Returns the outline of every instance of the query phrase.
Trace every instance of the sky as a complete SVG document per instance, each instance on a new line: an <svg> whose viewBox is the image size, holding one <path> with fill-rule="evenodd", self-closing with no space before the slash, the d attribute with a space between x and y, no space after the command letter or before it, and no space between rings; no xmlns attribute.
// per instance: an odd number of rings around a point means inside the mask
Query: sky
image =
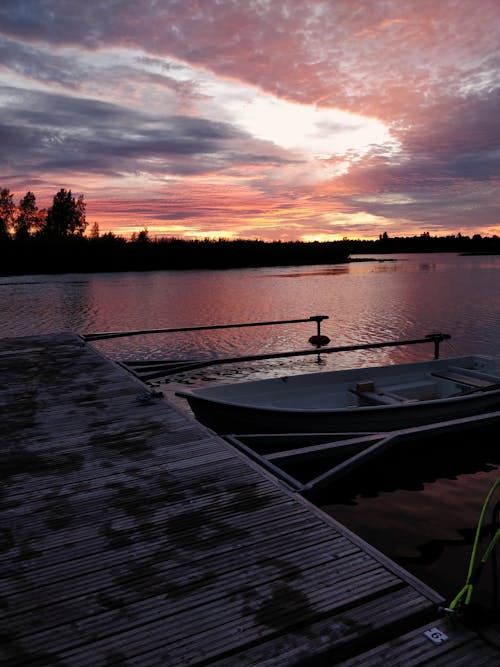
<svg viewBox="0 0 500 667"><path fill-rule="evenodd" d="M85 198L87 222L124 237L147 228L151 237L301 240L375 239L385 232L390 236L500 234L500 0L84 0L0 0L0 188L9 188L17 204L27 191L35 192L39 208L48 207L61 187Z"/></svg>

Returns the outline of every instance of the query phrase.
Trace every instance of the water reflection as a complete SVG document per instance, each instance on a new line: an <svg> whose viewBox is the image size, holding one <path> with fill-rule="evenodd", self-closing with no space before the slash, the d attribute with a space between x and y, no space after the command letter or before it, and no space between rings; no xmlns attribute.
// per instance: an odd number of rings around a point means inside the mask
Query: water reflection
<svg viewBox="0 0 500 667"><path fill-rule="evenodd" d="M337 265L339 266L325 267L315 270L307 270L309 271L298 270L294 272L280 273L270 274L271 276L275 276L283 278L301 278L311 276L319 276L338 275L350 273L350 265Z"/></svg>
<svg viewBox="0 0 500 667"><path fill-rule="evenodd" d="M3 316L3 321L0 325L0 335L26 335L32 333L42 333L58 331L69 331L78 332L83 328L92 324L94 312L91 294L91 282L84 278L67 275L63 277L42 276L2 279L0 283L0 306Z"/></svg>
<svg viewBox="0 0 500 667"><path fill-rule="evenodd" d="M323 325L322 332L330 337L333 346L393 339L420 337L436 330L451 334L450 354L478 352L497 355L500 341L500 257L464 257L434 254L426 256L403 255L333 266L215 271L156 272L0 278L0 306L4 315L0 324L0 336L71 330L80 333L137 329L148 329L300 318L319 313L331 316ZM313 331L307 326L292 326L288 328L255 329L171 337L144 336L140 339L119 339L102 344L104 352L120 360L140 356L147 359L189 356L251 354L304 348ZM348 356L347 363L359 365L428 358L427 350L420 348L403 348ZM326 360L328 368L343 364L341 358Z"/></svg>
<svg viewBox="0 0 500 667"><path fill-rule="evenodd" d="M421 263L419 266L419 270L422 271L427 271L436 270L437 267L436 264L432 263Z"/></svg>
<svg viewBox="0 0 500 667"><path fill-rule="evenodd" d="M435 438L400 448L370 464L365 470L358 470L349 480L339 481L323 497L324 509L397 562L449 598L454 597L465 582L469 558L482 505L494 482L498 479L500 460L496 433L491 428L470 430L462 435L464 446L457 449L456 436ZM476 589L474 599L476 603L491 606L491 573L496 558L492 558ZM497 494L486 516L480 544L480 558L490 538L492 517Z"/></svg>
<svg viewBox="0 0 500 667"><path fill-rule="evenodd" d="M251 269L224 271L153 272L0 278L0 305L4 316L0 324L0 336L71 330L78 333L207 325L262 320L303 318L319 313L331 316L322 326L334 346L394 339L420 337L435 330L452 334L451 344L462 354L479 351L497 355L500 338L500 257L462 257L444 254L391 256L344 265L274 269ZM313 332L307 325L288 328L240 330L207 335L156 338L152 336L106 343L106 352L120 359L139 355L147 359L166 356L250 353L302 349ZM391 362L403 359L427 358L427 350L406 348L382 353L382 359ZM375 354L370 353L349 359L365 364L374 362Z"/></svg>

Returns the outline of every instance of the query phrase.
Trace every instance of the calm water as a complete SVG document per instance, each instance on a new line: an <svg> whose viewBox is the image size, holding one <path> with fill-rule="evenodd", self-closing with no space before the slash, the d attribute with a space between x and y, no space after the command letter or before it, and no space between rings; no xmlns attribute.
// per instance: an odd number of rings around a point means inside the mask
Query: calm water
<svg viewBox="0 0 500 667"><path fill-rule="evenodd" d="M221 271L155 272L49 276L0 277L0 337L67 331L79 333L138 330L304 318L321 313L330 317L321 327L335 345L418 338L433 332L451 333L452 339L441 346L441 357L480 352L500 358L500 256L462 257L450 254L374 256L374 260L335 266L285 267ZM485 495L498 476L499 457L495 454L495 434L470 434L461 449L483 442L488 449L476 464L473 460L457 468L444 464L457 458L450 449L435 471L431 465L434 459L432 448L421 453L425 468L408 481L402 471L413 464L403 458L393 478L387 482L384 471L376 468L363 487L351 487L342 498L325 499L325 509L446 596L456 594L465 581L473 532ZM315 330L315 323L281 326L121 338L94 344L108 356L118 360L204 358L304 349ZM176 379L165 386L170 399L178 383L202 384L268 376L432 358L432 345L404 347L326 355L320 365L315 355L228 367L221 366Z"/></svg>
<svg viewBox="0 0 500 667"><path fill-rule="evenodd" d="M450 353L482 352L496 355L500 353L500 257L463 257L447 254L383 256L394 261L372 261L333 266L260 268L243 270L90 274L68 274L61 276L0 277L1 336L13 336L68 330L80 333L204 325L301 318L316 314L330 315L322 327L336 345L418 337L437 330L452 334ZM103 350L115 358L156 358L232 354L273 351L304 348L315 328L312 324L285 327L255 328L218 332L119 339L100 344ZM428 357L428 348L419 346L350 355L346 363L366 365L375 359L387 361ZM343 359L330 357L328 363L333 365L343 364Z"/></svg>

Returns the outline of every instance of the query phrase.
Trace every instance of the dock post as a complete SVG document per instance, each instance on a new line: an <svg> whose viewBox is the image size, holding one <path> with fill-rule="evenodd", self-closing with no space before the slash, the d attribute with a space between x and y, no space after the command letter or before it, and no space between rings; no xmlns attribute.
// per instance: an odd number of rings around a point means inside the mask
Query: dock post
<svg viewBox="0 0 500 667"><path fill-rule="evenodd" d="M442 341L450 339L452 337L448 334L434 333L425 336L425 338L430 340L434 342L434 359L439 359L439 346Z"/></svg>
<svg viewBox="0 0 500 667"><path fill-rule="evenodd" d="M315 321L317 326L317 335L309 337L309 343L319 348L326 345L330 342L330 338L324 335L321 335L321 321L329 318L329 316L321 315L316 315L309 318L311 321Z"/></svg>

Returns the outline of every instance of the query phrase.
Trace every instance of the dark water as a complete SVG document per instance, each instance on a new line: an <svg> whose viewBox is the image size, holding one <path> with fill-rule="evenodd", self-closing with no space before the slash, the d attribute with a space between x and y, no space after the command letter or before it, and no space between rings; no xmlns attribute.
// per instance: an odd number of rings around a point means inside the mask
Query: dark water
<svg viewBox="0 0 500 667"><path fill-rule="evenodd" d="M470 430L462 434L459 442L455 434L431 438L407 445L402 445L364 466L326 490L318 501L324 510L439 592L450 602L465 584L480 514L487 495L498 479L500 462L498 432L490 428ZM487 609L497 609L498 602L496 555L494 551L483 569L475 587L472 602ZM500 493L496 491L487 507L481 529L477 561L481 559L492 536L499 527L497 503L500 499Z"/></svg>
<svg viewBox="0 0 500 667"><path fill-rule="evenodd" d="M335 266L285 267L219 271L155 272L49 276L0 277L0 336L19 336L67 330L82 334L101 331L124 331L305 318L317 314L329 315L321 330L331 338L331 346L417 338L439 330L453 337L441 346L441 357L473 353L485 354L500 358L500 256L464 257L448 254L382 256L374 259L385 261L356 262ZM453 596L465 582L472 539L485 496L499 475L498 433L467 433L462 441L426 443L416 450L392 453L389 460L381 460L323 498L324 509L444 595ZM304 349L315 330L314 323L121 338L95 343L96 347L113 359L199 359ZM185 411L185 403L173 395L177 387L287 374L430 359L433 346L416 346L351 352L325 356L319 365L316 355L211 368L171 379L164 387L167 397ZM491 563L482 575L478 599L491 605L494 590Z"/></svg>

